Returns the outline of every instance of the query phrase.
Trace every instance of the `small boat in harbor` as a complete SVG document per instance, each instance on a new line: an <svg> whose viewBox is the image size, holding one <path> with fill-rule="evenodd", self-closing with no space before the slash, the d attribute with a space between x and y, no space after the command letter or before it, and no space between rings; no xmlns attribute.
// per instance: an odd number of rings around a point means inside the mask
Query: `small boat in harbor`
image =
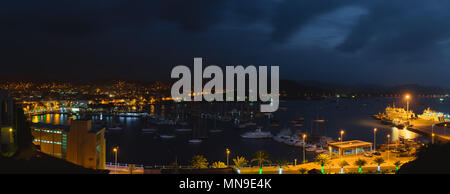
<svg viewBox="0 0 450 194"><path fill-rule="evenodd" d="M160 138L165 139L171 139L175 137L175 135L160 135Z"/></svg>
<svg viewBox="0 0 450 194"><path fill-rule="evenodd" d="M157 131L157 129L151 128L144 128L140 130L144 133L152 133Z"/></svg>
<svg viewBox="0 0 450 194"><path fill-rule="evenodd" d="M175 129L176 132L189 132L193 130L189 128L178 128L180 129Z"/></svg>
<svg viewBox="0 0 450 194"><path fill-rule="evenodd" d="M264 132L259 128L258 128L254 131L245 133L240 136L243 138L249 138L253 139L260 138L271 138L272 136L273 135L269 132Z"/></svg>
<svg viewBox="0 0 450 194"><path fill-rule="evenodd" d="M193 144L200 143L203 141L200 139L190 139L192 140L188 140L188 142Z"/></svg>
<svg viewBox="0 0 450 194"><path fill-rule="evenodd" d="M306 145L305 148L306 151L311 152L315 152L317 150L317 146L315 145Z"/></svg>
<svg viewBox="0 0 450 194"><path fill-rule="evenodd" d="M123 128L116 126L118 127L109 127L108 130L117 131L124 129Z"/></svg>

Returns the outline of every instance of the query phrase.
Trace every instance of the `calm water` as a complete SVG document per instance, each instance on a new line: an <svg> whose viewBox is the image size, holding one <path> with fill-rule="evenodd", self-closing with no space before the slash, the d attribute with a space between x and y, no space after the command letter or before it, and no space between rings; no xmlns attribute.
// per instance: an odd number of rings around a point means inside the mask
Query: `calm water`
<svg viewBox="0 0 450 194"><path fill-rule="evenodd" d="M181 134L177 133L176 138L170 139L162 139L151 134L142 134L141 130L145 124L143 119L121 117L119 118L107 118L108 121L119 120L124 127L123 132L106 132L107 146L107 161L113 161L112 147L120 146L118 158L120 163L132 163L150 165L170 164L177 159L180 164L188 164L193 155L200 154L206 156L209 162L220 161L226 162L225 148L229 148L231 152L230 158L241 156L251 159L254 152L260 150L266 150L271 156L272 161L280 159L292 161L297 158L300 162L302 150L298 147L294 147L268 139L244 139L239 136L248 130L234 129L230 126L222 127L223 133L210 133L209 138L198 144L189 144L188 140L193 138L190 133ZM360 140L374 142L373 127L379 128L376 134L377 144L386 143L386 134L391 134L392 140L396 141L400 138L425 140L416 133L405 130L400 130L382 125L370 116L382 111L386 106L395 102L396 106L404 106L405 102L400 99L391 99L387 98L377 99L371 99L340 99L336 101L327 100L313 101L290 101L282 102L281 106L288 108L284 110L278 110L275 114L275 118L280 121L280 126L275 128L265 127L264 130L277 134L282 128L290 126L289 121L300 117L305 117L304 126L300 128L291 127L292 131L298 130L310 132L311 128L325 135L337 140L341 129L345 130L343 140ZM422 98L410 103L410 107L417 113L421 113L427 107L444 112L450 112L450 104L446 102L440 103L438 98ZM58 124L67 124L67 116L55 114L36 117L33 117L33 122L38 122ZM318 118L327 120L320 126L313 126L311 121ZM267 126L268 121L260 119L257 124ZM308 154L306 159L311 160L314 154Z"/></svg>

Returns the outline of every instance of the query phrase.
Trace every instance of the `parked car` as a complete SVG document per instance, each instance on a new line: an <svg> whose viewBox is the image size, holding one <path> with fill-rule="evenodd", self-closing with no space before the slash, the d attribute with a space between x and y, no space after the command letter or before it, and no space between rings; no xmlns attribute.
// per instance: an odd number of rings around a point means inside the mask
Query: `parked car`
<svg viewBox="0 0 450 194"><path fill-rule="evenodd" d="M365 155L363 156L368 157L372 157L374 155L371 153L367 152L363 154Z"/></svg>

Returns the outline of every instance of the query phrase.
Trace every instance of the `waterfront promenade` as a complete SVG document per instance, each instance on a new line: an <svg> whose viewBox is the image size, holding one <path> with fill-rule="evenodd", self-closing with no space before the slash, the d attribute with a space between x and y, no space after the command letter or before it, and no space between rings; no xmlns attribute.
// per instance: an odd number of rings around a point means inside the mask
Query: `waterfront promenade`
<svg viewBox="0 0 450 194"><path fill-rule="evenodd" d="M362 172L377 172L377 164L373 160L376 158L381 157L386 161L380 165L382 171L390 171L387 173L392 173L392 171L396 169L395 162L399 161L403 164L410 161L415 159L415 157L399 157L399 154L389 153L389 161L388 158L388 152L381 152L381 156L366 157L362 155L354 156L348 156L340 158L333 158L328 165L324 166L324 172L327 174L341 174L341 168L338 164L343 160L347 161L349 165L344 167L344 173L358 173L359 167L354 165L355 161L361 159L368 161L366 165L362 167ZM320 170L321 166L314 162L307 162L309 163L302 164L283 166L283 174L299 174L302 168L308 170L315 169ZM279 174L279 166L264 166L262 172L264 174ZM253 167L246 167L241 169L241 174L259 174L259 167L255 166Z"/></svg>
<svg viewBox="0 0 450 194"><path fill-rule="evenodd" d="M447 129L447 127L441 127L435 126L438 124L443 122L436 122L429 120L420 119L416 119L414 120L410 120L410 122L413 126L407 129L412 131L431 138L433 133L435 134L435 140L442 141L450 141L450 134L446 132L449 131L450 133L450 129ZM450 122L450 120L446 120L445 123ZM433 125L435 125L434 129Z"/></svg>

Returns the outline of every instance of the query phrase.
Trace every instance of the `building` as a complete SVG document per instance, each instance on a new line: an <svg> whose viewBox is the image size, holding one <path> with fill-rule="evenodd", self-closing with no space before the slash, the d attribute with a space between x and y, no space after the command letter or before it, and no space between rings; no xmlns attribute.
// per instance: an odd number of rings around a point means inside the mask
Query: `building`
<svg viewBox="0 0 450 194"><path fill-rule="evenodd" d="M38 146L41 152L60 158L64 159L70 162L87 168L96 169L105 169L105 159L106 141L104 137L105 128L92 128L92 120L72 120L70 126L62 125L54 125L38 123L34 123L32 126L32 134L34 138L33 143Z"/></svg>
<svg viewBox="0 0 450 194"><path fill-rule="evenodd" d="M343 156L351 155L355 155L366 152L371 151L372 151L372 143L362 141L358 140L350 140L352 141L347 141L330 143L328 144L330 148L331 152L330 153L334 155Z"/></svg>
<svg viewBox="0 0 450 194"><path fill-rule="evenodd" d="M15 142L15 132L17 128L16 117L15 105L14 100L10 97L8 92L6 91L1 90L0 93L0 126L1 130L0 135L0 151L3 153L10 151Z"/></svg>

